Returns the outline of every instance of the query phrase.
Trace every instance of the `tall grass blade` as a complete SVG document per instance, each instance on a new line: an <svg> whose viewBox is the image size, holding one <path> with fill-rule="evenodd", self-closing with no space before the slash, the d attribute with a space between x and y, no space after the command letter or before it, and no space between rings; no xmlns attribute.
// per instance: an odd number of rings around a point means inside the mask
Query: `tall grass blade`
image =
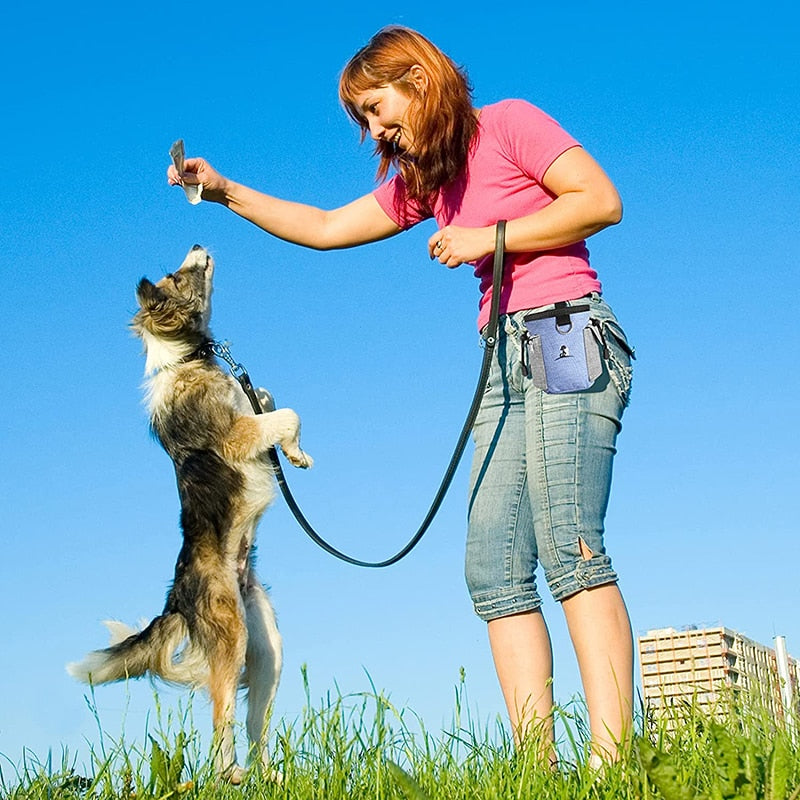
<svg viewBox="0 0 800 800"><path fill-rule="evenodd" d="M664 800L701 800L702 796L697 793L693 788L687 785L680 774L673 757L653 747L646 739L642 738L638 743L638 751L644 770L649 778L663 796Z"/></svg>
<svg viewBox="0 0 800 800"><path fill-rule="evenodd" d="M404 770L398 765L392 761L387 761L387 767L395 782L399 785L405 796L409 800L432 800L422 789L416 781Z"/></svg>
<svg viewBox="0 0 800 800"><path fill-rule="evenodd" d="M786 796L790 770L790 754L787 740L782 736L778 736L773 743L768 759L765 780L765 800L784 800Z"/></svg>

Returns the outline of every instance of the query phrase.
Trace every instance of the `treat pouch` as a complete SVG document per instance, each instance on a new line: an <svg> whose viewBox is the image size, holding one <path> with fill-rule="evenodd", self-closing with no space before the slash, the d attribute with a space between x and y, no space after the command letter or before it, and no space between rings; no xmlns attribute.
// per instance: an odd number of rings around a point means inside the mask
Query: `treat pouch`
<svg viewBox="0 0 800 800"><path fill-rule="evenodd" d="M585 304L570 306L560 302L555 308L526 315L523 319L525 327L522 346L523 370L536 386L546 392L554 394L580 391L590 388L603 371L600 346L594 324L591 320L589 306Z"/></svg>

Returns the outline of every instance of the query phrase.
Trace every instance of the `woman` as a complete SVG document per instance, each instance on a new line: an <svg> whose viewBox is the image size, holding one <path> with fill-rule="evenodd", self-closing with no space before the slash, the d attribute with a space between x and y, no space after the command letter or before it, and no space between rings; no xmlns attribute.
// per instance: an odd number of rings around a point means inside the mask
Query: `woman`
<svg viewBox="0 0 800 800"><path fill-rule="evenodd" d="M279 238L315 249L345 248L391 237L430 216L439 228L428 240L429 255L451 269L470 262L481 282L479 329L488 322L497 219L506 219L506 255L499 336L489 384L474 430L475 448L470 490L466 577L477 614L488 623L488 637L516 741L533 740L546 756L553 758L552 653L533 573L540 562L554 597L561 602L578 660L590 718L592 761L617 759L630 731L632 708L632 640L629 618L602 538L615 443L630 384L630 352L589 263L584 239L621 219L621 202L613 184L592 157L552 119L525 101L513 100L473 109L467 76L421 34L398 26L378 32L347 64L340 79L339 96L347 112L374 141L382 180L393 166L397 174L363 197L331 211L274 198L223 177L201 158L187 158L183 174L169 167L170 184L202 184L202 198L220 203ZM522 367L525 315L576 299L589 307L603 338L604 374L587 390L552 395L536 386Z"/></svg>

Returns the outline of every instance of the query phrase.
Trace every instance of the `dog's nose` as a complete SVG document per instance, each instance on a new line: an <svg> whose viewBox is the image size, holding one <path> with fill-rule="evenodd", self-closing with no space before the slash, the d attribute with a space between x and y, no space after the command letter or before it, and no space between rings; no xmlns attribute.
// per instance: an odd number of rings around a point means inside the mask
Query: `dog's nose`
<svg viewBox="0 0 800 800"><path fill-rule="evenodd" d="M192 247L192 251L201 250L203 249L202 245L198 244L196 244Z"/></svg>

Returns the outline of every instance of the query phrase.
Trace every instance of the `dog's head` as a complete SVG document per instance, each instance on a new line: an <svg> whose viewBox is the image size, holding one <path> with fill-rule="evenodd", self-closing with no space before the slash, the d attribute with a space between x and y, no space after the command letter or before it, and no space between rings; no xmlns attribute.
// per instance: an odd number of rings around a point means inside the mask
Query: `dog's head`
<svg viewBox="0 0 800 800"><path fill-rule="evenodd" d="M209 253L199 245L195 245L189 252L178 270L165 276L155 284L143 277L137 286L136 295L140 309L132 319L132 328L137 335L144 339L154 338L181 344L197 346L208 338L211 306L212 281L214 262Z"/></svg>

